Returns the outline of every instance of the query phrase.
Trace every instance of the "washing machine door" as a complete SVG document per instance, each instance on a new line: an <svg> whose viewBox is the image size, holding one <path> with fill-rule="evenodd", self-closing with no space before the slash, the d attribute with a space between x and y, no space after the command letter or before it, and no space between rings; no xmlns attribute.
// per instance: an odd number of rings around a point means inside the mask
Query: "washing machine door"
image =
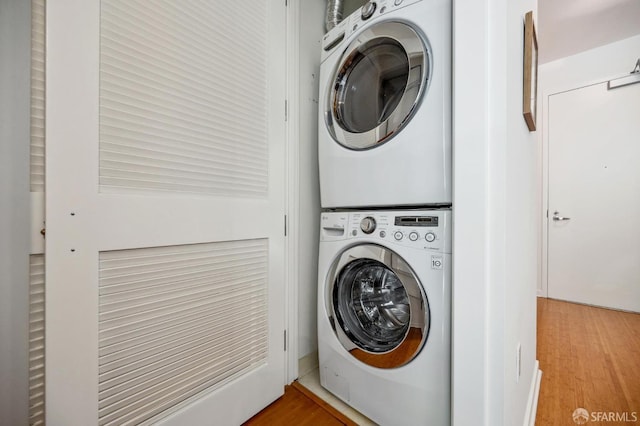
<svg viewBox="0 0 640 426"><path fill-rule="evenodd" d="M422 286L412 269L400 256L390 249L374 244L362 244L344 251L335 261L330 271L326 297L327 311L336 336L346 350L357 359L371 366L382 368L396 368L408 363L419 353L426 341L429 329L429 311L428 302Z"/></svg>
<svg viewBox="0 0 640 426"><path fill-rule="evenodd" d="M371 149L389 140L408 123L427 89L431 70L429 48L419 33L406 23L389 21L375 24L365 30L348 46L343 55L329 87L325 119L328 130L335 140L348 149L357 150Z"/></svg>

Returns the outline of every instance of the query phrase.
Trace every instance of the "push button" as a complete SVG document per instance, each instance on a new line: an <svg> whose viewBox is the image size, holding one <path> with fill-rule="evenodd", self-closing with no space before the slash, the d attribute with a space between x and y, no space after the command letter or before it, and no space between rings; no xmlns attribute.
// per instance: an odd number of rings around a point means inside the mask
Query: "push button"
<svg viewBox="0 0 640 426"><path fill-rule="evenodd" d="M417 241L419 237L418 233L416 232L411 232L409 235L409 239L412 241Z"/></svg>
<svg viewBox="0 0 640 426"><path fill-rule="evenodd" d="M403 236L402 232L398 231L397 230L394 234L394 238L398 241L402 240Z"/></svg>

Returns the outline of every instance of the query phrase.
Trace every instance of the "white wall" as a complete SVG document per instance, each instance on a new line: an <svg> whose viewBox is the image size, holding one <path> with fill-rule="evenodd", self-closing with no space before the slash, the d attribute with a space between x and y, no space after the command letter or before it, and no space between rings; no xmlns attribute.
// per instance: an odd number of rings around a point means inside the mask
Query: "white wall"
<svg viewBox="0 0 640 426"><path fill-rule="evenodd" d="M553 94L627 75L632 69L640 56L640 34L633 37L544 64L539 68L539 78L541 93L540 112L541 122L540 129L538 133L538 142L542 148L540 154L540 164L542 188L540 223L541 233L540 262L540 278L538 282L537 291L539 296L547 297L547 271L546 267L547 249L547 223L546 216L548 197L548 170L547 166L548 154L548 134L547 130L549 97Z"/></svg>
<svg viewBox="0 0 640 426"><path fill-rule="evenodd" d="M523 425L532 382L537 376L536 351L536 304L537 266L539 201L537 187L539 180L537 172L537 154L539 147L535 133L530 133L523 119L522 110L524 14L532 9L536 18L536 2L532 0L511 0L507 2L506 29L508 36L503 36L506 43L506 135L504 150L505 172L504 181L494 180L495 190L505 190L505 204L498 207L504 214L504 253L497 252L495 261L504 267L504 357L504 425ZM521 365L519 378L516 370L518 345L521 345Z"/></svg>
<svg viewBox="0 0 640 426"><path fill-rule="evenodd" d="M453 420L455 425L519 425L527 421L527 408L537 368L535 364L537 248L536 136L528 131L522 115L523 18L525 13L536 8L536 0L455 0L454 5L454 269L453 302ZM516 346L522 344L522 375L516 381Z"/></svg>
<svg viewBox="0 0 640 426"><path fill-rule="evenodd" d="M488 88L488 7L490 0L455 0L453 11L453 195L453 218L454 222L453 243L452 338L452 423L457 426L476 425L488 425L488 393L489 389L488 352L488 328L487 309L489 284L488 273L488 237L489 233L488 212L489 137Z"/></svg>
<svg viewBox="0 0 640 426"><path fill-rule="evenodd" d="M554 93L595 83L629 74L640 57L640 25L638 29L639 34L633 37L550 62L541 65L539 71L540 86L545 98ZM543 112L545 104L543 104Z"/></svg>
<svg viewBox="0 0 640 426"><path fill-rule="evenodd" d="M317 272L320 206L318 172L317 142L318 138L318 81L320 61L320 42L324 32L324 17L326 9L326 0L300 1L299 72L299 140L298 144L299 172L299 232L298 245L299 249L298 292L298 357L301 358L317 350L317 323L316 319L317 287Z"/></svg>
<svg viewBox="0 0 640 426"><path fill-rule="evenodd" d="M28 305L29 261L29 166L30 120L30 1L4 0L0 4L0 425L15 426L28 424Z"/></svg>

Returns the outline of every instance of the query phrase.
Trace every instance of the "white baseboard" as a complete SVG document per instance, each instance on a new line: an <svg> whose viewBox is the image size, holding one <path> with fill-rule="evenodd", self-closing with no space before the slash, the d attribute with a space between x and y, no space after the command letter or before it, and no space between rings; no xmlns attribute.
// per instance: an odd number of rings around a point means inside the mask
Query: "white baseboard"
<svg viewBox="0 0 640 426"><path fill-rule="evenodd" d="M540 387L542 372L539 368L539 362L536 360L534 367L534 372L531 385L527 404L527 408L524 421L524 426L534 426L535 424Z"/></svg>

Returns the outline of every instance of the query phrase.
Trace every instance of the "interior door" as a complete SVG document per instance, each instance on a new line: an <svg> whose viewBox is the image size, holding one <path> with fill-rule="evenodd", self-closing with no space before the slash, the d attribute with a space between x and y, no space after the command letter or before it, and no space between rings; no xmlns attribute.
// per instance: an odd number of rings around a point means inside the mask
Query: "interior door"
<svg viewBox="0 0 640 426"><path fill-rule="evenodd" d="M285 2L256 0L243 2L112 0L62 0L48 3L47 20L46 280L46 418L50 425L175 424L239 424L282 394L284 379L284 299L285 127L283 110L285 89Z"/></svg>
<svg viewBox="0 0 640 426"><path fill-rule="evenodd" d="M548 238L548 295L553 298L631 311L640 311L640 169L638 161L640 157L640 84L608 90L606 82L550 96L549 104L549 183Z"/></svg>

